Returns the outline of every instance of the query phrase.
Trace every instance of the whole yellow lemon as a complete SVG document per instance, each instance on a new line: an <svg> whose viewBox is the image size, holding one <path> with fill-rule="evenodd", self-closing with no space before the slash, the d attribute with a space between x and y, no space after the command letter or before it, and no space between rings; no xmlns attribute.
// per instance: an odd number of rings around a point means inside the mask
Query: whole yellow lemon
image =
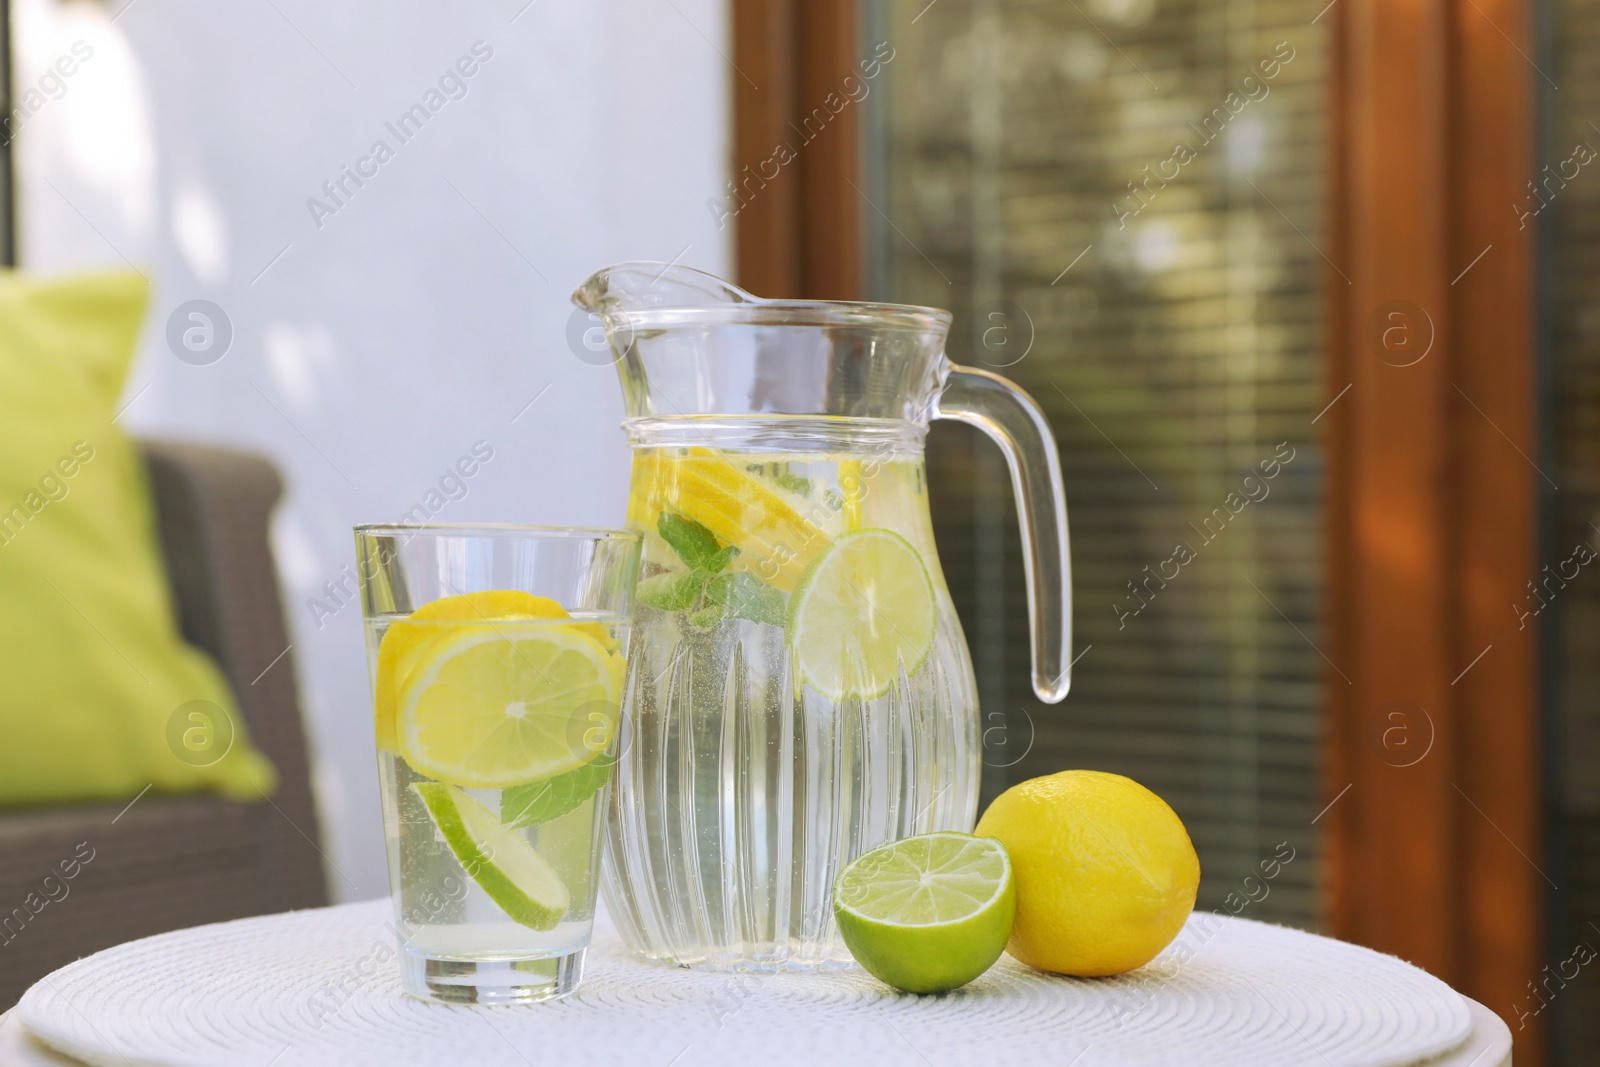
<svg viewBox="0 0 1600 1067"><path fill-rule="evenodd" d="M1071 770L1022 782L997 797L978 823L975 834L1000 840L1010 855L1016 884L1017 912L1007 949L1019 961L1042 970L1083 977L1120 974L1149 962L1177 936L1193 907L1200 875L1199 860L1181 820L1160 797L1128 777L1096 771Z"/></svg>

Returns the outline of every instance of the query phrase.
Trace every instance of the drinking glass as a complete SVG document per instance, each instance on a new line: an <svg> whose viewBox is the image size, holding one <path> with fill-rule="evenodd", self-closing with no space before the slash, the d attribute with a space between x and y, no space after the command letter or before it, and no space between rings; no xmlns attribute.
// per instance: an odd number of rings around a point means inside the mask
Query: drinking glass
<svg viewBox="0 0 1600 1067"><path fill-rule="evenodd" d="M389 874L404 989L417 997L448 1002L524 1003L564 996L577 988L592 927L598 877L600 829L614 757L641 538L625 531L578 528L368 525L355 530L374 711Z"/></svg>

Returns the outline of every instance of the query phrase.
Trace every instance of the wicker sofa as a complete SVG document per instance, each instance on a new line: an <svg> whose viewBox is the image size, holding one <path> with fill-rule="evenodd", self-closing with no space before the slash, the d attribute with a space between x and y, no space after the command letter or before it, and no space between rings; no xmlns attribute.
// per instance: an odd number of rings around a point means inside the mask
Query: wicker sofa
<svg viewBox="0 0 1600 1067"><path fill-rule="evenodd" d="M0 1011L10 1007L34 981L75 958L124 941L182 927L326 903L326 887L293 664L268 539L268 519L283 486L271 465L257 456L194 445L143 442L168 573L186 639L211 654L231 681L254 741L277 768L281 784L269 803L242 804L207 795L174 797L146 794L135 802L0 811L0 915L9 915L33 893L36 910L0 944ZM39 907L42 878L83 857L70 881L52 880L54 898Z"/></svg>

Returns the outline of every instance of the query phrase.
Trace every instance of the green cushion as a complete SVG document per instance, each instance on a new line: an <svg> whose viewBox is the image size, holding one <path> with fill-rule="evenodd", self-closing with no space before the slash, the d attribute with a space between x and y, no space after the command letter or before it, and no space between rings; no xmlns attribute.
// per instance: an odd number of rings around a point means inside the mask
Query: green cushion
<svg viewBox="0 0 1600 1067"><path fill-rule="evenodd" d="M248 742L229 686L212 660L182 640L159 551L149 490L141 455L112 419L131 363L147 299L147 285L138 274L122 273L44 280L0 270L0 668L0 805L132 797L150 784L157 791L219 790L241 799L258 800L275 785L273 768ZM234 726L232 743L218 759L230 723Z"/></svg>

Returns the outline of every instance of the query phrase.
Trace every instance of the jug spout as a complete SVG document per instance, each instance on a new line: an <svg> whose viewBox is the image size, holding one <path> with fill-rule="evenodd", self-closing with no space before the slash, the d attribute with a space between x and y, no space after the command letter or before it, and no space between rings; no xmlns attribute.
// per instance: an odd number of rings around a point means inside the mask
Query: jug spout
<svg viewBox="0 0 1600 1067"><path fill-rule="evenodd" d="M604 316L650 308L706 308L729 305L761 303L760 299L706 272L676 264L645 261L630 261L606 267L594 273L573 292L572 300L579 308Z"/></svg>

